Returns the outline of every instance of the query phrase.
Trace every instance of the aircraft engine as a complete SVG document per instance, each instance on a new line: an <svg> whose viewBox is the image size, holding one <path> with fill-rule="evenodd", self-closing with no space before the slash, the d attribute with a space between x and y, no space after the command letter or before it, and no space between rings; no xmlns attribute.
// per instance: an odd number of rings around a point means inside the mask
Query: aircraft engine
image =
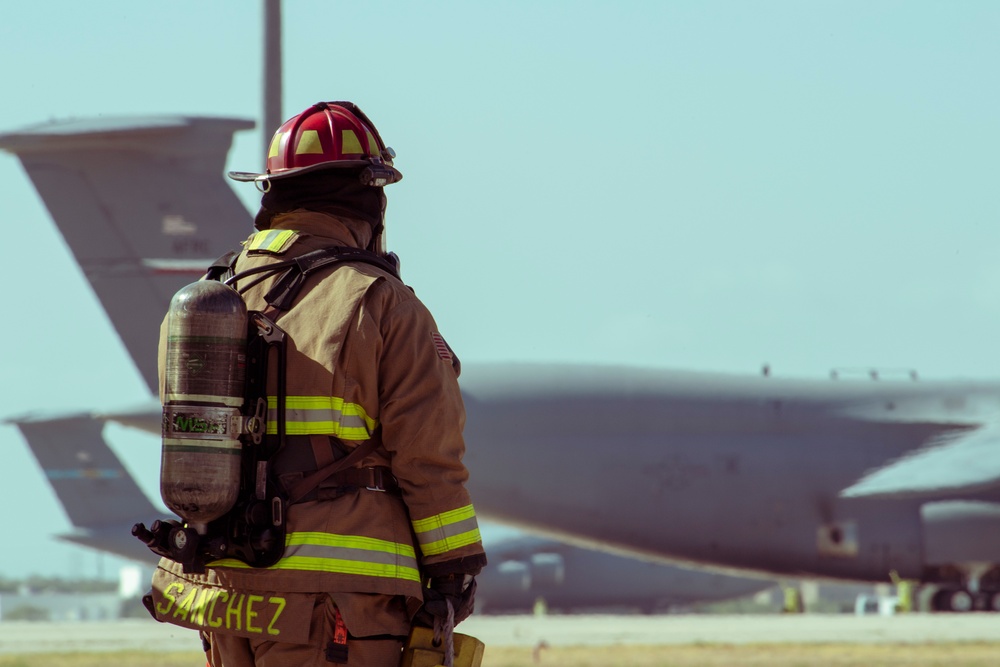
<svg viewBox="0 0 1000 667"><path fill-rule="evenodd" d="M493 587L499 590L503 590L528 591L531 587L531 579L529 568L525 563L518 561L504 561L499 564L495 571L488 575L490 577Z"/></svg>
<svg viewBox="0 0 1000 667"><path fill-rule="evenodd" d="M538 553L531 556L530 567L531 586L535 588L540 587L557 587L562 585L565 579L565 566L563 556L553 553Z"/></svg>

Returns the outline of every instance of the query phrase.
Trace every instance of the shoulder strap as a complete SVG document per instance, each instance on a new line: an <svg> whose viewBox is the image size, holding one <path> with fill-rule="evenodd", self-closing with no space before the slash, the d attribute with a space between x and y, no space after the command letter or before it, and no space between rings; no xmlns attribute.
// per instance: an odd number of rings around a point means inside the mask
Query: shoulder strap
<svg viewBox="0 0 1000 667"><path fill-rule="evenodd" d="M221 280L229 285L249 276L258 276L240 289L241 293L279 271L285 270L265 296L268 305L263 314L272 320L282 311L290 309L296 297L310 274L334 264L346 262L360 262L375 266L400 279L396 264L375 253L364 249L341 246L333 246L316 250L291 259L249 269L236 273L235 266L239 253L235 252L228 253L214 262L206 275L207 279ZM351 451L348 455L321 468L299 482L289 493L289 503L296 503L318 486L321 482L337 472L355 465L377 448L381 438L371 437ZM283 405L283 400L279 399L279 405ZM279 395L283 393L279 387Z"/></svg>
<svg viewBox="0 0 1000 667"><path fill-rule="evenodd" d="M377 254L363 249L340 246L333 246L310 252L288 261L292 263L263 298L274 309L281 311L290 309L294 300L310 274L337 263L348 262L358 262L370 264L384 270L398 279L398 274L394 265Z"/></svg>
<svg viewBox="0 0 1000 667"><path fill-rule="evenodd" d="M203 279L225 282L234 274L236 260L240 253L237 251L230 251L217 259L210 265Z"/></svg>
<svg viewBox="0 0 1000 667"><path fill-rule="evenodd" d="M284 271L264 297L271 313L289 310L310 274L337 263L350 262L366 263L378 267L398 279L399 275L395 265L374 252L357 248L341 246L333 246L316 250L291 259L260 266L233 274L231 269L235 264L235 258L230 263L230 274L223 282L230 285L244 278L255 275L258 277L243 286L237 291L243 292L270 276L279 272ZM221 262L222 258L215 263Z"/></svg>

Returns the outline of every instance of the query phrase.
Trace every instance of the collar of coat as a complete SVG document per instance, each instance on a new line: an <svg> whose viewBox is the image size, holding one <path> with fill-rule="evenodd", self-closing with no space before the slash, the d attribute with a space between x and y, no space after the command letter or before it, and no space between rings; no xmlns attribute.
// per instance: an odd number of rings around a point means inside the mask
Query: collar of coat
<svg viewBox="0 0 1000 667"><path fill-rule="evenodd" d="M368 223L350 218L302 209L275 215L271 222L270 229L292 230L330 240L330 245L340 245L361 248L366 248L371 238L372 228Z"/></svg>

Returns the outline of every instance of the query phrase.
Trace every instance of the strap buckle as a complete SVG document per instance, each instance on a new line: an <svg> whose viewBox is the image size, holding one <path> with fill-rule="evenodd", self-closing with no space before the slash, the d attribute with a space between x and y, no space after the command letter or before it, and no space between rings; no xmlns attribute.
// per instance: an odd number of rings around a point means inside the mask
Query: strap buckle
<svg viewBox="0 0 1000 667"><path fill-rule="evenodd" d="M384 482L383 472L381 467L369 467L367 470L369 471L370 485L365 487L367 490L381 492L385 493L387 489Z"/></svg>

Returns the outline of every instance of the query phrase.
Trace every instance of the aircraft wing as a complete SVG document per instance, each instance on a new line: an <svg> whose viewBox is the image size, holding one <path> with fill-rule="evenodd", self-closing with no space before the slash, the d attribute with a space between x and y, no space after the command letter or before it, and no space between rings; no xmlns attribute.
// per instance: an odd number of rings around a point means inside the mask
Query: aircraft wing
<svg viewBox="0 0 1000 667"><path fill-rule="evenodd" d="M996 456L1000 443L1000 424L989 424L979 428L952 434L870 472L854 484L841 492L840 496L858 498L925 498L929 500L953 497L958 493L967 494L1000 487L1000 459Z"/></svg>
<svg viewBox="0 0 1000 667"><path fill-rule="evenodd" d="M252 231L252 217L221 176L234 131L253 128L252 120L180 116L161 116L50 123L0 135L0 149L16 154L153 394L157 390L156 371L158 328L175 291L202 276L210 263L230 250Z"/></svg>

